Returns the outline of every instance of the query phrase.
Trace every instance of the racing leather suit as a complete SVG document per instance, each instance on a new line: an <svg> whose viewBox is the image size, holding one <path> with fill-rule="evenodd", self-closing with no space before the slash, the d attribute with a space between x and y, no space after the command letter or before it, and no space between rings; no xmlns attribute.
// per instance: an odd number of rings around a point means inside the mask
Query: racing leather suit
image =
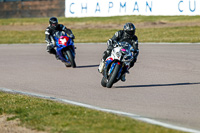
<svg viewBox="0 0 200 133"><path fill-rule="evenodd" d="M111 52L114 47L115 42L127 42L131 44L134 50L133 55L134 58L130 65L130 68L133 67L135 62L137 61L137 57L139 53L138 44L138 39L136 35L131 35L127 34L124 30L120 30L116 32L112 38L107 41L107 43L108 47L106 51L104 51L103 56L103 58L104 62L109 55L110 57Z"/></svg>

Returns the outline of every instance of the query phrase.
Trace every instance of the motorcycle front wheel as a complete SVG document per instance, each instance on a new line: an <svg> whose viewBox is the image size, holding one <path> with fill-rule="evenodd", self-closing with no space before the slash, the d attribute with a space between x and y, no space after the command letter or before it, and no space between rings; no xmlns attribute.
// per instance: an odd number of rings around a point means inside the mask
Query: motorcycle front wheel
<svg viewBox="0 0 200 133"><path fill-rule="evenodd" d="M75 60L74 59L70 50L67 50L66 53L68 57L72 67L75 68L76 66Z"/></svg>
<svg viewBox="0 0 200 133"><path fill-rule="evenodd" d="M117 64L116 64L114 69L110 76L109 75L108 81L106 85L107 88L111 88L115 82L118 75L118 73L121 67L121 65Z"/></svg>
<svg viewBox="0 0 200 133"><path fill-rule="evenodd" d="M101 81L101 85L104 87L106 87L106 83L107 84L104 77L103 77Z"/></svg>

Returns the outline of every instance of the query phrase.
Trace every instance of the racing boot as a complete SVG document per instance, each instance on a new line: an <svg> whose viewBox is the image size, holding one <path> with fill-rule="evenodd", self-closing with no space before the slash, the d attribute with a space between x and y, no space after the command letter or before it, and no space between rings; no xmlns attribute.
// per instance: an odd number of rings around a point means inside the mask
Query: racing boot
<svg viewBox="0 0 200 133"><path fill-rule="evenodd" d="M124 82L126 81L126 77L125 79L126 73L124 73L121 77L121 81Z"/></svg>
<svg viewBox="0 0 200 133"><path fill-rule="evenodd" d="M106 59L110 54L112 49L106 49L108 50L104 51L103 56L98 69L99 72L102 73L105 65L105 61Z"/></svg>
<svg viewBox="0 0 200 133"><path fill-rule="evenodd" d="M102 73L103 71L103 69L105 65L105 61L102 59L101 61L98 69L99 73Z"/></svg>
<svg viewBox="0 0 200 133"><path fill-rule="evenodd" d="M122 76L121 77L121 81L124 82L126 81L126 78L125 77L127 72L129 75L129 70L127 68L126 70Z"/></svg>
<svg viewBox="0 0 200 133"><path fill-rule="evenodd" d="M58 60L60 60L59 56L56 54L55 53L55 58Z"/></svg>

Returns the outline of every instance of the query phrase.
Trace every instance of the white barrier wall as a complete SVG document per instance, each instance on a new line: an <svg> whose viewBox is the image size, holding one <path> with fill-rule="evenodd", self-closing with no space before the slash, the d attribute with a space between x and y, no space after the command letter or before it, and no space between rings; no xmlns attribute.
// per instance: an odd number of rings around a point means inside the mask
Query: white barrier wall
<svg viewBox="0 0 200 133"><path fill-rule="evenodd" d="M91 17L96 16L94 17L111 16L132 15L200 15L200 0L65 0L65 16L68 17Z"/></svg>

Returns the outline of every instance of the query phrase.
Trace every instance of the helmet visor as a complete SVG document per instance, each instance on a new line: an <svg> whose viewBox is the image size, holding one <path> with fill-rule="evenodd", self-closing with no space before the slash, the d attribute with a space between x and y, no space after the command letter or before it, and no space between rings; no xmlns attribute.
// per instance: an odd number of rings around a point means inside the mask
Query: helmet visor
<svg viewBox="0 0 200 133"><path fill-rule="evenodd" d="M56 28L58 24L59 23L52 23L51 26L52 28Z"/></svg>
<svg viewBox="0 0 200 133"><path fill-rule="evenodd" d="M56 25L56 23L53 23L52 26L55 27Z"/></svg>
<svg viewBox="0 0 200 133"><path fill-rule="evenodd" d="M134 35L135 34L135 30L129 30L131 31L126 31L126 33L130 35Z"/></svg>

